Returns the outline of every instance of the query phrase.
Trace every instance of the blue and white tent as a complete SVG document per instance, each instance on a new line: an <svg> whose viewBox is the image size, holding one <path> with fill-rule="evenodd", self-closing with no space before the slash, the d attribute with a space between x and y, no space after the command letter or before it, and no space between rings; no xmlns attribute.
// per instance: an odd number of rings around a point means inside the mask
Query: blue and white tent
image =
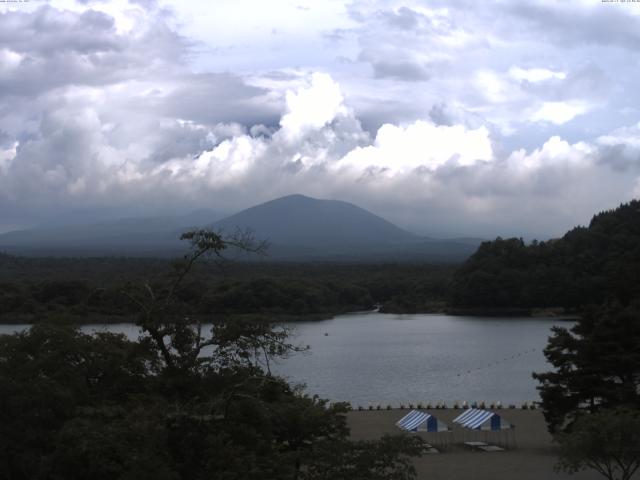
<svg viewBox="0 0 640 480"><path fill-rule="evenodd" d="M496 413L490 411L472 408L466 411L454 419L453 422L460 425L460 426L474 430L489 431L497 431L501 430L512 429L513 425L508 422Z"/></svg>
<svg viewBox="0 0 640 480"><path fill-rule="evenodd" d="M449 430L449 427L444 423L440 421L434 416L427 413L416 410L412 410L395 424L399 427L404 430L412 432L433 432L435 433Z"/></svg>

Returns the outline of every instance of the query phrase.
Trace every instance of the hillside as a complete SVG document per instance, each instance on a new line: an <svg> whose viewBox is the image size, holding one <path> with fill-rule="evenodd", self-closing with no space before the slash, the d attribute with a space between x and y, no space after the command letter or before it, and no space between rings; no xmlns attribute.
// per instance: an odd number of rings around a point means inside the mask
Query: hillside
<svg viewBox="0 0 640 480"><path fill-rule="evenodd" d="M435 240L413 234L366 210L344 201L315 199L301 195L290 195L249 208L216 222L212 213L178 217L164 217L120 220L87 225L61 226L11 232L0 235L0 251L18 255L83 256L176 256L184 251L185 245L178 240L182 232L192 228L208 227L227 235L239 229L252 231L256 239L267 240L270 244L268 260L377 261L408 261L419 260L453 262L462 261L472 253L479 242L448 240Z"/></svg>
<svg viewBox="0 0 640 480"><path fill-rule="evenodd" d="M187 230L216 220L220 215L210 210L201 210L187 215L137 218L127 218L84 224L51 226L10 232L0 235L0 251L23 255L80 256L109 255L121 255L140 256L174 254L185 248L179 240L180 233Z"/></svg>
<svg viewBox="0 0 640 480"><path fill-rule="evenodd" d="M398 243L416 242L420 237L401 229L386 220L350 203L336 200L320 200L301 195L288 195L247 209L215 223L214 228L229 231L239 228L250 228L258 238L268 239L274 245L293 245L303 247L327 247L332 248L359 245L387 245Z"/></svg>
<svg viewBox="0 0 640 480"><path fill-rule="evenodd" d="M232 233L235 229L250 229L256 238L268 240L270 244L269 257L276 260L299 260L372 261L387 260L400 261L419 260L456 262L463 260L469 256L478 244L448 240L435 240L413 234L366 210L345 201L315 199L301 195L289 195L247 209L214 224L214 229Z"/></svg>
<svg viewBox="0 0 640 480"><path fill-rule="evenodd" d="M453 308L530 308L563 307L570 310L579 310L589 304L598 304L609 298L613 297L624 303L640 296L640 201L634 200L615 209L599 213L593 217L588 227L576 227L559 239L546 242L533 242L527 246L520 238L502 239L482 243L476 252L455 273L451 286L451 304Z"/></svg>

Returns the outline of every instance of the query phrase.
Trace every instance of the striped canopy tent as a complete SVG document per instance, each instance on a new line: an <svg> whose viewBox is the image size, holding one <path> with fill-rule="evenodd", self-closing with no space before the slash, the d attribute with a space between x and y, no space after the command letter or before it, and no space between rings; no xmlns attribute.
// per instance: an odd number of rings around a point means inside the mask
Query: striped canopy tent
<svg viewBox="0 0 640 480"><path fill-rule="evenodd" d="M496 443L506 448L515 448L516 444L515 431L515 426L507 421L495 412L479 409L472 408L464 412L453 420L454 424L461 426L462 441L470 440Z"/></svg>
<svg viewBox="0 0 640 480"><path fill-rule="evenodd" d="M401 429L412 432L431 432L435 433L449 430L449 427L444 423L440 421L434 416L427 413L416 410L412 410L395 424Z"/></svg>
<svg viewBox="0 0 640 480"><path fill-rule="evenodd" d="M496 413L490 411L472 408L466 411L454 419L453 422L460 425L460 426L474 430L489 431L496 431L514 428L512 425Z"/></svg>

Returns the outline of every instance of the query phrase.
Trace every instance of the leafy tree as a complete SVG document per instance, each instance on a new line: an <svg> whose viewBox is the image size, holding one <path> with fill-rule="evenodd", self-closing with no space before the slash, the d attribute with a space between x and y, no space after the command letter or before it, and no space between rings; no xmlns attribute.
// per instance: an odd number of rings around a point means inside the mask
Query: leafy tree
<svg viewBox="0 0 640 480"><path fill-rule="evenodd" d="M149 382L156 368L155 358L143 345L127 341L124 336L105 333L89 336L69 327L41 325L35 325L29 331L9 336L0 336L0 470L2 479L30 479L49 478L59 432L87 406L127 405L123 398L145 395L150 387Z"/></svg>
<svg viewBox="0 0 640 480"><path fill-rule="evenodd" d="M540 383L538 389L541 395L543 410L549 429L553 433L566 429L583 412L594 412L599 409L627 405L640 406L640 301L625 307L615 302L598 308L592 308L570 329L555 327L544 352L550 364L554 367L553 371L533 375Z"/></svg>
<svg viewBox="0 0 640 480"><path fill-rule="evenodd" d="M269 366L272 358L286 355L297 348L287 342L287 332L258 319L214 318L208 327L186 316L177 295L196 262L208 254L219 260L225 248L258 251L262 248L243 236L224 239L215 233L203 230L182 235L191 243L191 252L165 277L137 286L131 283L123 293L139 310L137 322L144 334L134 343L123 336L110 334L86 335L71 327L38 325L23 333L0 337L0 477L9 480L160 479L164 480L185 479L259 480L332 478L320 472L345 472L345 478L408 479L415 477L408 458L419 453L419 440L384 439L380 442L354 443L349 441L344 406L305 395L302 390L271 374Z"/></svg>
<svg viewBox="0 0 640 480"><path fill-rule="evenodd" d="M349 442L344 440L337 442L321 442L302 479L307 480L412 480L416 474L415 469L411 461L411 457L420 455L424 447L419 437L403 436L385 436L379 441L369 441Z"/></svg>
<svg viewBox="0 0 640 480"><path fill-rule="evenodd" d="M593 469L609 480L629 480L640 466L640 412L636 409L619 408L611 410L601 410L595 413L584 415L575 422L570 431L559 435L556 438L560 445L560 458L555 470L575 473L585 469Z"/></svg>

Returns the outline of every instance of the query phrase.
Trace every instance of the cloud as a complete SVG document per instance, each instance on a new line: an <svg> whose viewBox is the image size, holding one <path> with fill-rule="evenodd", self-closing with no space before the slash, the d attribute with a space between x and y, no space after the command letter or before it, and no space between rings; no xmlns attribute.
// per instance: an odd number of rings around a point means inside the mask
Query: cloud
<svg viewBox="0 0 640 480"><path fill-rule="evenodd" d="M612 168L632 175L640 170L640 122L634 125L617 129L610 133L597 138L596 142L603 153L599 159L599 162Z"/></svg>
<svg viewBox="0 0 640 480"><path fill-rule="evenodd" d="M501 1L475 2L463 1L454 3L437 0L427 3L415 0L355 0L349 3L348 10L354 26L340 30L341 42L331 45L341 53L355 50L356 54L346 55L356 63L349 66L349 81L340 80L352 105L364 124L373 132L383 124L389 105L397 106L391 117L395 121L407 122L426 118L435 106L445 104L470 112L508 139L509 146L531 148L544 137L548 138L559 133L586 140L605 133L634 120L630 115L623 119L618 113L640 97L629 79L638 77L637 64L628 61L630 48L637 42L640 29L640 7L636 5L608 5L590 2L565 3L535 0L513 4ZM531 125L535 123L535 135L531 134Z"/></svg>
<svg viewBox="0 0 640 480"><path fill-rule="evenodd" d="M153 2L138 2L120 13L118 21L128 20L129 30L119 31L116 19L107 13L90 8L67 10L46 5L30 10L8 10L0 13L0 35L3 47L0 51L0 141L0 183L6 215L14 215L9 210L26 210L41 218L57 208L60 215L77 205L94 206L117 205L121 208L135 199L151 206L162 195L153 176L159 166L176 158L193 157L248 128L244 125L277 124L279 117L277 100L266 98L267 90L248 85L238 76L231 73L195 73L185 64L193 45L171 28L165 11L158 10Z"/></svg>
<svg viewBox="0 0 640 480"><path fill-rule="evenodd" d="M403 224L433 235L517 233L556 233L613 198L624 199L638 188L633 177L621 183L621 172L602 160L605 148L618 141L633 149L636 129L618 130L594 144L580 142L572 144L556 136L530 152L521 149L502 156L491 131L484 125L469 126L452 121L447 125L421 119L404 125L384 124L372 135L364 130L337 82L328 75L316 73L286 95L278 127L257 126L250 129L236 123L207 124L168 116L158 119L143 111L134 115L118 106L132 97L126 87L96 91L93 87L67 89L65 98L52 104L32 137L5 150L14 157L3 164L0 184L10 203L47 211L53 204L59 207L119 205L122 209L131 204L168 208L180 205L195 207L210 206L232 210L289 193L302 192L316 196L351 200ZM149 93L156 103L172 97ZM585 187L598 178L597 194Z"/></svg>
<svg viewBox="0 0 640 480"><path fill-rule="evenodd" d="M563 45L561 24L573 21L571 10L553 2L533 2L521 8L493 1L480 8L476 2L356 1L347 5L330 1L332 13L349 10L348 20L322 17L322 25L335 25L341 41L334 43L331 28L301 46L287 29L264 46L254 33L238 39L238 45L203 45L186 36L175 17L156 3L119 0L62 8L54 3L0 12L0 224L35 222L81 210L114 212L122 216L176 212L205 207L231 212L290 192L352 201L405 226L430 235L557 235L573 225L586 222L594 212L637 196L640 176L640 130L636 111L627 108L639 99L632 82L638 71L621 39L633 41L638 18L625 18L619 38L608 23L585 49L572 26L565 32L570 42ZM577 15L584 28L594 28L598 12L610 19L622 14L588 7ZM305 21L314 22L315 7L304 12L292 7ZM545 33L538 17L551 16L550 32ZM326 48L317 58L306 46L314 44Z"/></svg>
<svg viewBox="0 0 640 480"><path fill-rule="evenodd" d="M576 3L537 1L529 2L505 3L503 9L508 13L519 19L527 28L523 28L518 35L525 36L539 35L538 39L544 41L555 40L561 48L573 48L585 45L592 46L615 46L625 49L634 50L640 46L640 32L637 27L640 21L638 5L633 5L631 1L626 5L586 2Z"/></svg>
<svg viewBox="0 0 640 480"><path fill-rule="evenodd" d="M391 172L411 170L417 168L435 169L448 163L459 165L470 165L479 160L490 160L493 153L488 131L484 126L472 131L460 125L448 126L437 126L430 122L418 121L403 128L389 124L383 125L378 131L373 145L352 150L340 162L355 168L365 169L373 166L385 169Z"/></svg>
<svg viewBox="0 0 640 480"><path fill-rule="evenodd" d="M407 59L403 60L375 60L371 61L375 78L393 78L408 81L423 81L428 80L430 76L427 66ZM366 54L359 57L366 60Z"/></svg>
<svg viewBox="0 0 640 480"><path fill-rule="evenodd" d="M636 124L628 127L624 127L617 129L609 134L601 136L596 140L599 144L607 146L614 146L623 145L640 151L640 121Z"/></svg>
<svg viewBox="0 0 640 480"><path fill-rule="evenodd" d="M557 125L561 125L570 121L579 115L585 114L588 110L588 106L581 102L544 102L540 108L531 115L531 120L535 122L550 122Z"/></svg>
<svg viewBox="0 0 640 480"><path fill-rule="evenodd" d="M311 76L311 86L307 89L301 89L296 92L288 91L286 97L287 111L280 120L281 132L291 142L298 140L308 132L322 128L331 121L339 114L347 114L343 101L344 101L339 85L327 74L316 73Z"/></svg>
<svg viewBox="0 0 640 480"><path fill-rule="evenodd" d="M198 185L199 179L207 179L211 188L237 198L252 188L257 197L265 200L278 195L300 191L317 196L351 200L408 226L429 225L422 230L435 234L480 234L557 235L579 221L586 222L593 212L634 195L638 170L631 177L601 160L607 153L603 143L569 142L557 136L552 137L540 147L530 151L522 149L503 155L494 147L490 132L485 127L469 128L462 125L437 125L428 121L417 121L404 126L387 124L381 127L371 139L360 129L352 111L343 105L329 109L334 114L319 116L303 102L292 101L284 114L307 126L304 135L288 136L284 125L269 137L256 138L246 134L229 139L201 157L198 169L190 169L187 163L181 173L190 178L189 183ZM311 80L308 86L290 94L289 99L323 97L336 86L325 77L326 83ZM342 97L334 92L333 99Z"/></svg>
<svg viewBox="0 0 640 480"><path fill-rule="evenodd" d="M515 79L521 81L526 81L534 83L541 82L552 79L557 79L564 80L566 77L566 73L553 71L545 68L531 68L511 67L509 70L509 75Z"/></svg>

